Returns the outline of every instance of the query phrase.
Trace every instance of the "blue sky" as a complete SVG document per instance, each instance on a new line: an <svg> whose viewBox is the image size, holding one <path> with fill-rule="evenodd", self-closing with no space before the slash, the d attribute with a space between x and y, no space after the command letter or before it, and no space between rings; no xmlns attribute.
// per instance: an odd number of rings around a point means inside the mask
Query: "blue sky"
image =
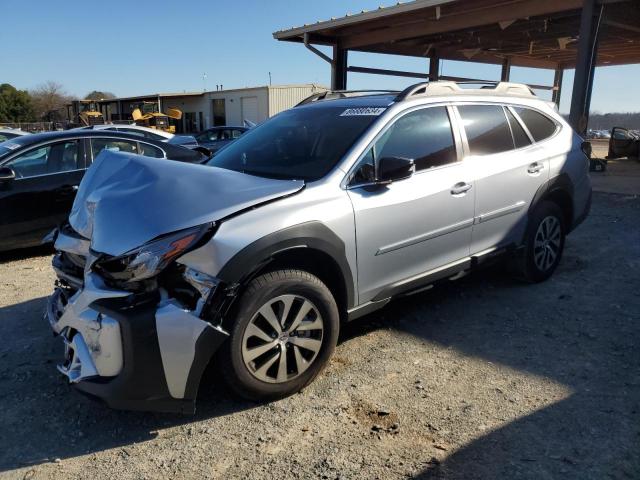
<svg viewBox="0 0 640 480"><path fill-rule="evenodd" d="M52 2L47 0L24 1L4 0L3 26L0 30L0 63L3 67L0 80L23 89L32 88L49 79L63 84L69 93L82 96L94 89L111 91L120 96L165 92L200 91L204 88L203 73L207 74L206 85L209 90L221 83L226 88L262 85L268 83L271 71L273 84L303 83L312 82L329 85L330 66L300 45L274 41L273 31L344 15L391 4L383 0L237 0L231 1L207 0L112 0L108 2L69 0ZM620 67L605 67L597 70L591 111L640 111L640 65ZM428 60L356 53L350 53L349 64L396 69L426 71ZM500 68L496 66L444 61L443 74L495 80L499 78ZM400 88L414 82L410 79L349 73L349 88ZM512 80L538 84L551 84L553 72L535 69L513 69ZM566 72L561 111L568 111L573 71Z"/></svg>

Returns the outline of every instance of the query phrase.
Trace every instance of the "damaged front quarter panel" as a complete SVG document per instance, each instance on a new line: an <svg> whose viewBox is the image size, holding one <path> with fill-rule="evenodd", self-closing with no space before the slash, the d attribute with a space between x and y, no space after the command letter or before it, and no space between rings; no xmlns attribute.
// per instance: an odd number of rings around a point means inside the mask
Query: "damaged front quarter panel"
<svg viewBox="0 0 640 480"><path fill-rule="evenodd" d="M59 278L57 290L49 299L47 317L54 331L65 339L67 359L60 369L79 390L102 399L113 408L193 413L200 379L212 356L228 336L217 318L210 317L211 299L229 290L219 287L217 279L176 262L181 255L178 246L187 250L193 245L173 236L196 229L195 244L201 237L200 230L213 233L216 222L245 209L297 192L305 186L303 181L269 179L218 168L103 151L86 174L79 188L69 220L68 232L62 227L56 240L57 253L53 265ZM153 270L153 276L142 275L129 281L120 278L141 255L138 251L152 250L167 261Z"/></svg>

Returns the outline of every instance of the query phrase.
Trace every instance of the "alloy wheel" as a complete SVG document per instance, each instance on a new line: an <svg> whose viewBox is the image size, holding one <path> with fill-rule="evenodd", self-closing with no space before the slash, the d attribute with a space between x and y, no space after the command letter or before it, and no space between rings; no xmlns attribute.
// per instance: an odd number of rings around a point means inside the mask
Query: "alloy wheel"
<svg viewBox="0 0 640 480"><path fill-rule="evenodd" d="M542 272L546 271L552 267L556 261L560 252L562 238L561 237L561 225L559 219L554 216L547 216L540 223L536 232L534 240L534 248L533 252L535 266Z"/></svg>
<svg viewBox="0 0 640 480"><path fill-rule="evenodd" d="M242 337L242 359L249 372L257 379L269 383L283 383L296 378L306 371L316 358L321 348L324 329L323 319L315 305L308 299L300 295L287 294L273 298L260 307L248 324Z"/></svg>

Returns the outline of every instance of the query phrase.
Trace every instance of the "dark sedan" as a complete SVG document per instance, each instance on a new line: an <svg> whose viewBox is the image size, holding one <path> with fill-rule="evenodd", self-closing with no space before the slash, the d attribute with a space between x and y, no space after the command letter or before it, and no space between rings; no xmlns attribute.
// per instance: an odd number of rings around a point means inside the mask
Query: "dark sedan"
<svg viewBox="0 0 640 480"><path fill-rule="evenodd" d="M38 245L44 236L68 216L79 184L86 170L102 150L121 151L152 157L195 163L199 163L207 159L202 153L166 143L129 134L107 131L75 131L53 132L21 136L0 143L0 251L9 250Z"/></svg>
<svg viewBox="0 0 640 480"><path fill-rule="evenodd" d="M249 128L241 127L220 126L211 128L204 131L195 136L196 140L198 144L208 149L213 153L214 153L232 142L241 136Z"/></svg>

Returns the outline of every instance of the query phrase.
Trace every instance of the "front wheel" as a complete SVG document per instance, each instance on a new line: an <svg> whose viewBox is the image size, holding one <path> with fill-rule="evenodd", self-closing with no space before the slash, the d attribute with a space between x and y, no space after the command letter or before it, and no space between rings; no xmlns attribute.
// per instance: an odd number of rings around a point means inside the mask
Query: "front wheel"
<svg viewBox="0 0 640 480"><path fill-rule="evenodd" d="M559 264L563 251L565 239L565 220L561 209L554 202L542 201L533 211L530 217L525 239L524 250L515 262L515 272L518 277L530 282L540 282L549 278L553 273Z"/></svg>
<svg viewBox="0 0 640 480"><path fill-rule="evenodd" d="M264 400L285 397L300 390L313 381L327 363L336 346L339 329L339 316L336 302L328 288L316 277L307 272L298 270L279 270L258 277L251 282L239 301L235 324L231 330L229 340L220 351L224 376L229 386L242 397L254 400Z"/></svg>

